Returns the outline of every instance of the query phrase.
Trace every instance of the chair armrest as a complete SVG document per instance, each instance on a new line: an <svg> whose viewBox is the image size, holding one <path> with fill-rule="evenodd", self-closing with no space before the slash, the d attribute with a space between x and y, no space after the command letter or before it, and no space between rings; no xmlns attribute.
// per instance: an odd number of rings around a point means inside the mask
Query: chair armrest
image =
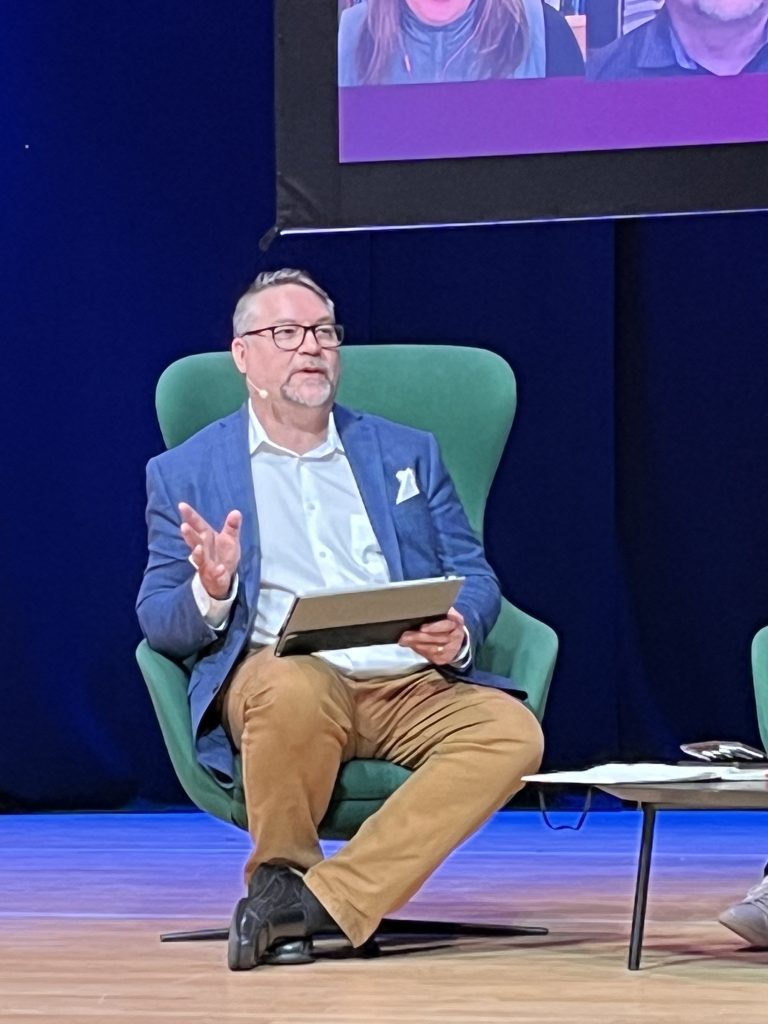
<svg viewBox="0 0 768 1024"><path fill-rule="evenodd" d="M155 651L143 640L138 647L135 656L148 689L174 769L186 793L196 805L222 820L245 827L245 815L234 789L227 789L199 764L195 754L187 695L188 674L182 666Z"/></svg>
<svg viewBox="0 0 768 1024"><path fill-rule="evenodd" d="M511 679L528 694L525 702L540 721L543 717L558 650L558 636L550 627L517 608L506 599L502 599L502 608L498 619L477 656L478 667Z"/></svg>

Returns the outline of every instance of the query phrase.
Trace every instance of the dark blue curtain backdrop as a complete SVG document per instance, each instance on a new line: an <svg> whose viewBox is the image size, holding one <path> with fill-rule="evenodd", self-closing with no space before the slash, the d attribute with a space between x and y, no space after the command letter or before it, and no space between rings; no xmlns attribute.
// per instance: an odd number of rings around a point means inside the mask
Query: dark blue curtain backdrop
<svg viewBox="0 0 768 1024"><path fill-rule="evenodd" d="M718 737L758 741L749 670L750 637L768 618L767 508L768 216L752 214L621 223L578 223L279 239L264 258L256 244L273 219L271 5L265 0L118 0L5 0L0 45L2 128L3 509L4 724L0 746L0 806L7 808L109 808L181 801L133 655L139 634L132 606L145 559L144 463L162 447L152 408L154 384L163 367L182 354L227 346L232 303L258 269L286 264L305 266L329 287L355 342L442 341L483 345L507 357L519 377L519 414L489 507L486 544L510 598L559 630L562 646L545 725L550 768L620 757L674 757L680 741Z"/></svg>

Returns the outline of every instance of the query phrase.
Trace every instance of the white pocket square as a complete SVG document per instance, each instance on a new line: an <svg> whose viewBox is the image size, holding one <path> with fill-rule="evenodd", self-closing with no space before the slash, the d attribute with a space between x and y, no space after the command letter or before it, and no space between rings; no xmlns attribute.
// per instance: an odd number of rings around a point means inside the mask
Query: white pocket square
<svg viewBox="0 0 768 1024"><path fill-rule="evenodd" d="M414 497L420 493L416 480L414 472L412 468L406 468L396 472L395 476L399 482L399 488L396 499L396 504L399 504L409 499Z"/></svg>

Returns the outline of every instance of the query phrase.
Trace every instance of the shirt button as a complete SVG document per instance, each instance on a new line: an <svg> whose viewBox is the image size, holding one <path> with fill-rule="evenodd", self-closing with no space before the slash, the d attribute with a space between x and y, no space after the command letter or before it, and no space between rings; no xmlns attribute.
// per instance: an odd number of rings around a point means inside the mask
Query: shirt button
<svg viewBox="0 0 768 1024"><path fill-rule="evenodd" d="M324 549L319 552L319 557L323 559L327 558L327 553Z"/></svg>
<svg viewBox="0 0 768 1024"><path fill-rule="evenodd" d="M316 505L314 503L310 502L311 503L308 503L306 507L308 511L313 511L316 509Z"/></svg>

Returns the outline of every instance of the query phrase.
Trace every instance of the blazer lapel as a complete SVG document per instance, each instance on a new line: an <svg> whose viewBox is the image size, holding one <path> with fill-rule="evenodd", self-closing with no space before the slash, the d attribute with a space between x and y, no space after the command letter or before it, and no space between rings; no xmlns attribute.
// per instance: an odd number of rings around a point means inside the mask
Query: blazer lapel
<svg viewBox="0 0 768 1024"><path fill-rule="evenodd" d="M391 510L391 500L387 493L382 454L377 434L372 424L353 411L337 405L333 408L336 426L358 486L373 529L386 561L393 581L403 580L403 569L399 546Z"/></svg>
<svg viewBox="0 0 768 1024"><path fill-rule="evenodd" d="M235 415L220 422L224 431L219 452L219 464L213 468L215 473L219 471L219 485L226 510L239 509L243 516L241 535L241 558L239 572L249 610L255 610L260 579L260 547L258 522L252 478L248 438L249 416L246 402Z"/></svg>

